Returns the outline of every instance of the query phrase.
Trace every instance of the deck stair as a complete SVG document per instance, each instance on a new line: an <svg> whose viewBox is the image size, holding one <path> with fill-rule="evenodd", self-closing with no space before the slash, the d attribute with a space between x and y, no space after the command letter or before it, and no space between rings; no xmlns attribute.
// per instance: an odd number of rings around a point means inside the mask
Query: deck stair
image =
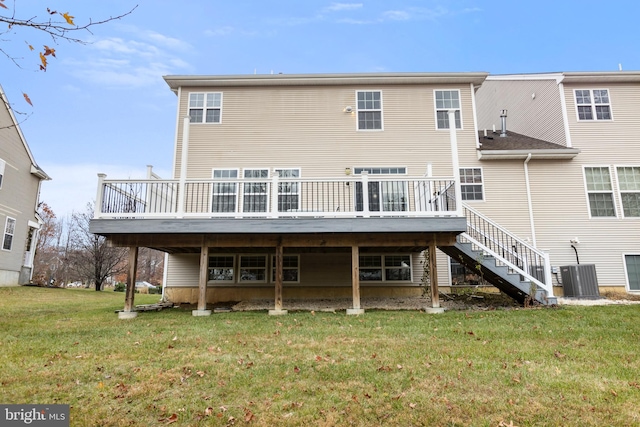
<svg viewBox="0 0 640 427"><path fill-rule="evenodd" d="M467 232L460 234L455 245L438 247L442 251L471 270L477 272L482 278L496 287L506 294L523 304L537 302L546 305L557 304L557 299L553 294L550 263L548 254L535 248L530 244L466 205L463 205L463 211L467 219Z"/></svg>

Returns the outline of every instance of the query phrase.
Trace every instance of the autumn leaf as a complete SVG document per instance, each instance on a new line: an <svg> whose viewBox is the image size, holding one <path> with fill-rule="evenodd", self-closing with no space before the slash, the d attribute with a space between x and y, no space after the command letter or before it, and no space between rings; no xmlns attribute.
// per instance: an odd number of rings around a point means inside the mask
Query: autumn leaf
<svg viewBox="0 0 640 427"><path fill-rule="evenodd" d="M68 24L71 25L75 25L73 21L74 18L75 17L68 14L70 13L66 12L65 13L61 13L61 16L63 16Z"/></svg>
<svg viewBox="0 0 640 427"><path fill-rule="evenodd" d="M44 55L46 56L50 55L54 57L55 57L55 49L51 48L46 45L44 45L44 50L45 48Z"/></svg>
<svg viewBox="0 0 640 427"><path fill-rule="evenodd" d="M29 97L26 93L23 93L23 96L25 100L29 105L33 106L33 105Z"/></svg>
<svg viewBox="0 0 640 427"><path fill-rule="evenodd" d="M250 422L254 419L254 415L250 410L246 409L245 412L245 416L244 421L248 423L249 422Z"/></svg>
<svg viewBox="0 0 640 427"><path fill-rule="evenodd" d="M301 372L300 371L300 367L299 369L296 365L294 368L294 372L297 373Z"/></svg>
<svg viewBox="0 0 640 427"><path fill-rule="evenodd" d="M7 8L6 4L5 6L3 2L5 1L4 0L0 0L0 7L7 9Z"/></svg>
<svg viewBox="0 0 640 427"><path fill-rule="evenodd" d="M167 424L171 424L177 422L178 418L177 414L173 413L167 420Z"/></svg>
<svg viewBox="0 0 640 427"><path fill-rule="evenodd" d="M46 57L42 54L44 53L39 53L40 59L42 64L40 68L46 71L47 63Z"/></svg>

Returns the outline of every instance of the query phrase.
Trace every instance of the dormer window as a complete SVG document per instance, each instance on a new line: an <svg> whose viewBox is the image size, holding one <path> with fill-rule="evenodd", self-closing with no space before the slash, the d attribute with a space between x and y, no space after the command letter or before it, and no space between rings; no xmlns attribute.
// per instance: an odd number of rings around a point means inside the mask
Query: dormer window
<svg viewBox="0 0 640 427"><path fill-rule="evenodd" d="M612 120L611 108L608 90L606 89L581 89L579 90L575 90L575 95L578 121L584 121Z"/></svg>

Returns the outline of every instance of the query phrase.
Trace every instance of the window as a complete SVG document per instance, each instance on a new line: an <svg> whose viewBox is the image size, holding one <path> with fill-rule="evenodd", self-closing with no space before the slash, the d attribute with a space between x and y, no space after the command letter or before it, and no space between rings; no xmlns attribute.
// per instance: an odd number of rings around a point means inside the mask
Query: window
<svg viewBox="0 0 640 427"><path fill-rule="evenodd" d="M609 167L585 167L584 171L591 217L615 217L616 215L613 198L613 194Z"/></svg>
<svg viewBox="0 0 640 427"><path fill-rule="evenodd" d="M214 183L212 187L212 212L236 212L237 200L237 182L223 182L221 183ZM213 169L213 179L220 180L234 180L238 178L238 170L234 169Z"/></svg>
<svg viewBox="0 0 640 427"><path fill-rule="evenodd" d="M208 281L225 282L233 282L234 280L235 257L231 255L217 255L215 256L210 256L208 268L209 272L208 277Z"/></svg>
<svg viewBox="0 0 640 427"><path fill-rule="evenodd" d="M299 210L299 182L278 182L278 212L287 212ZM275 171L280 178L296 178L300 177L300 169L276 169Z"/></svg>
<svg viewBox="0 0 640 427"><path fill-rule="evenodd" d="M448 111L455 108L455 124L457 129L462 129L461 119L460 94L458 90L436 90L435 93L436 115L437 129L449 129L449 122Z"/></svg>
<svg viewBox="0 0 640 427"><path fill-rule="evenodd" d="M640 291L640 255L625 255L625 268L627 276L628 282L628 287L629 291Z"/></svg>
<svg viewBox="0 0 640 427"><path fill-rule="evenodd" d="M6 164L4 160L0 159L0 190L2 187L2 185L5 172L5 164Z"/></svg>
<svg viewBox="0 0 640 427"><path fill-rule="evenodd" d="M243 171L243 179L248 180L255 179L256 181L244 183L243 186L243 212L267 212L268 194L268 184L266 181L269 177L269 169L247 169Z"/></svg>
<svg viewBox="0 0 640 427"><path fill-rule="evenodd" d="M358 91L356 95L357 97L358 123L358 130L382 130L382 100L381 91Z"/></svg>
<svg viewBox="0 0 640 427"><path fill-rule="evenodd" d="M407 254L391 254L389 255L360 255L359 262L360 281L411 281L411 255Z"/></svg>
<svg viewBox="0 0 640 427"><path fill-rule="evenodd" d="M576 105L578 117L578 120L582 121L597 120L612 120L611 109L608 90L604 89L598 89L590 90L575 90Z"/></svg>
<svg viewBox="0 0 640 427"><path fill-rule="evenodd" d="M483 200L483 193L482 172L481 168L461 168L460 171L461 193L462 200L464 201Z"/></svg>
<svg viewBox="0 0 640 427"><path fill-rule="evenodd" d="M283 282L299 282L299 255L283 255ZM275 282L276 266L276 262L275 256L272 256L272 271L271 278L272 282Z"/></svg>
<svg viewBox="0 0 640 427"><path fill-rule="evenodd" d="M267 255L240 255L240 282L266 282L267 274Z"/></svg>
<svg viewBox="0 0 640 427"><path fill-rule="evenodd" d="M10 251L12 248L13 239L15 231L16 219L9 217L6 218L2 250Z"/></svg>
<svg viewBox="0 0 640 427"><path fill-rule="evenodd" d="M222 93L218 92L214 92L212 93L189 93L189 115L191 123L221 123Z"/></svg>
<svg viewBox="0 0 640 427"><path fill-rule="evenodd" d="M617 173L620 195L624 217L640 217L640 167L617 167Z"/></svg>

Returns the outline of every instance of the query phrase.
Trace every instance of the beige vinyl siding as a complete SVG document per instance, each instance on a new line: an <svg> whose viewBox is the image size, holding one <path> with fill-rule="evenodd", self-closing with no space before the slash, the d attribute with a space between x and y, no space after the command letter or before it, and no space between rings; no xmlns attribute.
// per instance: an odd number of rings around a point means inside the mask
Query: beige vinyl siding
<svg viewBox="0 0 640 427"><path fill-rule="evenodd" d="M434 165L434 175L452 175L448 130L435 130L433 89L460 89L464 129L458 132L458 139L476 145L469 85L455 86L378 86L346 87L209 88L183 89L179 115L183 117L186 113L188 94L192 92L223 91L222 124L191 124L190 129L188 178L210 178L212 168L257 167L301 167L303 177L343 177L345 168L357 166L406 166L409 175L418 176L424 175L428 161ZM357 131L356 90L382 90L384 131ZM175 177L179 176L182 129L180 124L176 156ZM354 107L354 113L343 112L346 106Z"/></svg>
<svg viewBox="0 0 640 427"><path fill-rule="evenodd" d="M352 287L351 264L351 251L344 251L339 253L300 253L300 268L299 273L300 283L284 283L284 286L309 287ZM199 278L199 254L174 254L169 256L167 276L167 287L197 287ZM390 287L405 286L420 286L424 266L419 254L412 254L412 266L413 282L361 282L361 287L374 286L386 286ZM209 282L208 287L221 286L226 287L230 286L251 287L273 287L274 283L271 279L271 270L268 268L268 280L264 283L238 283L238 277L234 283L222 283L216 284ZM236 259L236 268L239 254L232 254ZM380 251L375 254L390 254L392 253ZM295 255L292 251L286 254ZM268 254L270 260L272 254Z"/></svg>
<svg viewBox="0 0 640 427"><path fill-rule="evenodd" d="M24 263L27 235L29 230L28 221L36 221L35 214L39 184L39 179L31 173L31 160L7 110L2 106L0 110L0 158L6 162L2 185L0 189L0 235L4 238L4 229L7 217L15 218L16 222L11 251L0 250L0 269L6 272L0 275L0 285L18 285L17 277Z"/></svg>
<svg viewBox="0 0 640 427"><path fill-rule="evenodd" d="M493 80L489 77L477 91L477 103L478 125L479 130L487 129L491 133L492 125L496 125L496 131L501 130L500 112L504 109L508 109L507 130L562 145L566 145L566 140L559 88L555 79L533 80ZM503 95L508 92L508 96Z"/></svg>

